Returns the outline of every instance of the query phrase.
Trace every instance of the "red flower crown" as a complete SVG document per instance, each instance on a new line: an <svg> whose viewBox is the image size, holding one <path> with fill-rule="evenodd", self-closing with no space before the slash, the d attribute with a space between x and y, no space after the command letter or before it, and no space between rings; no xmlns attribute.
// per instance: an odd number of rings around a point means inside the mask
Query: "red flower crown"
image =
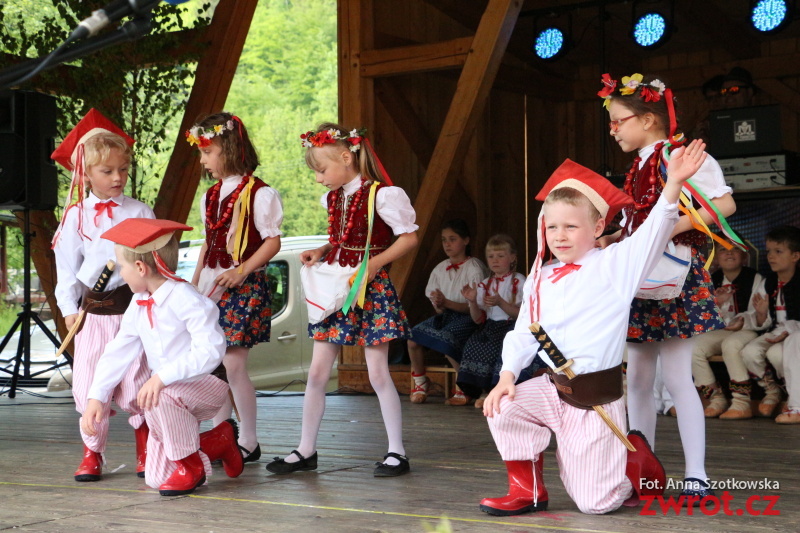
<svg viewBox="0 0 800 533"><path fill-rule="evenodd" d="M643 75L639 73L635 73L629 77L625 75L621 81L621 85L619 89L620 94L625 95L630 95L639 91L639 96L646 102L658 102L666 90L666 86L661 80L655 79L647 83L643 83ZM604 87L596 94L604 99L604 107L608 107L611 97L619 82L611 78L610 74L606 73L602 75L601 81Z"/></svg>
<svg viewBox="0 0 800 533"><path fill-rule="evenodd" d="M356 152L360 149L363 138L366 133L366 129L354 129L347 134L343 134L340 130L333 128L317 132L309 131L300 135L302 142L302 146L307 148L323 146L327 144L333 144L339 141L343 141L349 144L349 148L351 152Z"/></svg>

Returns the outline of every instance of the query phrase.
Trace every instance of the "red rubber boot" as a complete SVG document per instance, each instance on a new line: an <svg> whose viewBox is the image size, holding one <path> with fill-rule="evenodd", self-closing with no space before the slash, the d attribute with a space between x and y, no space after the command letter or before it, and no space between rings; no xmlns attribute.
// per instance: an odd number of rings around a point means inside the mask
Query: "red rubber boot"
<svg viewBox="0 0 800 533"><path fill-rule="evenodd" d="M145 477L145 472L147 448L147 443L149 435L149 428L145 421L139 428L135 429L136 455L137 460L136 471L138 477L143 478Z"/></svg>
<svg viewBox="0 0 800 533"><path fill-rule="evenodd" d="M84 445L84 452L82 461L74 475L75 481L84 482L98 481L102 479L102 456L99 452L95 452Z"/></svg>
<svg viewBox="0 0 800 533"><path fill-rule="evenodd" d="M202 451L208 455L210 461L221 459L227 476L233 478L237 477L242 473L244 464L243 459L237 442L238 436L238 427L236 423L233 419L228 419L211 430L200 434L200 446Z"/></svg>
<svg viewBox="0 0 800 533"><path fill-rule="evenodd" d="M548 503L548 495L542 478L543 468L543 454L540 454L537 461L505 461L508 472L509 491L506 496L498 498L488 498L481 500L480 509L489 514L497 516L509 516L546 510Z"/></svg>
<svg viewBox="0 0 800 533"><path fill-rule="evenodd" d="M182 459L176 461L177 468L164 484L159 487L159 491L162 496L175 496L189 494L204 483L206 479L203 462L198 452L194 453Z"/></svg>

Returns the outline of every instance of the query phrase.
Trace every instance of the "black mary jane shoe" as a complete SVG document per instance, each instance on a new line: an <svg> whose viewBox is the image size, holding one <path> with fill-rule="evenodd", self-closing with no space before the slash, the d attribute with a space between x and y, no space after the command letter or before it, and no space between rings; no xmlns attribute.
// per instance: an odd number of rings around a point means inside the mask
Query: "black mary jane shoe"
<svg viewBox="0 0 800 533"><path fill-rule="evenodd" d="M396 477L410 472L410 465L407 457L393 452L389 452L384 457L384 461L389 458L394 458L401 462L397 465L389 465L384 462L376 462L376 467L374 470L374 477Z"/></svg>
<svg viewBox="0 0 800 533"><path fill-rule="evenodd" d="M257 445L252 452L248 450L240 445L238 446L243 457L243 463L254 462L258 461L261 457L261 453L260 444Z"/></svg>
<svg viewBox="0 0 800 533"><path fill-rule="evenodd" d="M300 461L290 463L279 457L275 457L274 460L266 465L266 469L270 472L277 474L286 474L298 471L305 471L316 470L318 465L318 456L317 452L307 458L300 454L297 450L293 450L290 455L293 454L300 458Z"/></svg>
<svg viewBox="0 0 800 533"><path fill-rule="evenodd" d="M707 481L701 480L697 478L686 478L683 482L683 488L680 494L682 496L704 498L708 496L714 496L714 492Z"/></svg>

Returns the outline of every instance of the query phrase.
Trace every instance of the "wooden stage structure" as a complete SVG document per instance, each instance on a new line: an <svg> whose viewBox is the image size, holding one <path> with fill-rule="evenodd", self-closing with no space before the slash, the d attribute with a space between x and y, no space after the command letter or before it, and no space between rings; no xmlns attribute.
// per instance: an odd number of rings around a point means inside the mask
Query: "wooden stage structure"
<svg viewBox="0 0 800 533"><path fill-rule="evenodd" d="M639 533L645 532L756 533L800 531L800 451L797 426L780 426L766 419L732 422L707 420L707 470L713 480L778 483L779 488L730 490L732 516L719 512L707 516L695 508L692 516L672 510L666 514L657 506L655 515L641 516L642 508L624 508L604 516L582 515L566 494L558 475L553 441L545 454L544 479L550 496L548 511L514 517L492 517L478 510L481 497L505 495L506 474L482 414L472 407L448 407L438 397L416 406L402 398L405 441L413 472L398 478L373 478L374 462L385 454L386 438L375 395L330 395L318 442L319 469L280 477L268 473L263 466L274 456L289 453L299 440L302 396L286 395L259 398L258 434L263 453L260 462L246 465L242 477L230 480L218 466L208 484L187 497L162 497L134 475L135 453L133 432L122 414L112 418L105 479L96 483L77 483L72 479L82 451L77 414L71 399L44 400L21 394L12 400L0 395L0 531L53 533L57 532L184 533L188 531L223 533L260 532L303 533L424 532L428 526L439 526L438 532L524 532ZM656 450L671 480L683 479L683 458L675 418L659 417ZM780 515L754 516L767 510L768 498L777 497L772 509ZM450 529L442 528L442 517L447 517Z"/></svg>

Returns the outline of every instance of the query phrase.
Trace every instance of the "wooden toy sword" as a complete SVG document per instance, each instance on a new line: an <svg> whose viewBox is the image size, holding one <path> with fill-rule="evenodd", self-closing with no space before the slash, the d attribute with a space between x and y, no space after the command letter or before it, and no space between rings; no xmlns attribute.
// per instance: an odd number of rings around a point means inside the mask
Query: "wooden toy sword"
<svg viewBox="0 0 800 533"><path fill-rule="evenodd" d="M571 379L575 377L575 372L569 367L574 363L572 359L567 360L538 322L535 322L529 326L529 329L539 343L541 347L550 359L557 367L554 372L563 372L567 377ZM636 449L610 417L603 407L598 404L592 407L601 417L614 433L623 443L629 451L635 452Z"/></svg>
<svg viewBox="0 0 800 533"><path fill-rule="evenodd" d="M115 261L109 260L97 280L92 290L95 292L103 292L115 268ZM86 313L86 309L82 309L72 327L69 331L55 355L57 357L62 354L72 339L80 328Z"/></svg>

